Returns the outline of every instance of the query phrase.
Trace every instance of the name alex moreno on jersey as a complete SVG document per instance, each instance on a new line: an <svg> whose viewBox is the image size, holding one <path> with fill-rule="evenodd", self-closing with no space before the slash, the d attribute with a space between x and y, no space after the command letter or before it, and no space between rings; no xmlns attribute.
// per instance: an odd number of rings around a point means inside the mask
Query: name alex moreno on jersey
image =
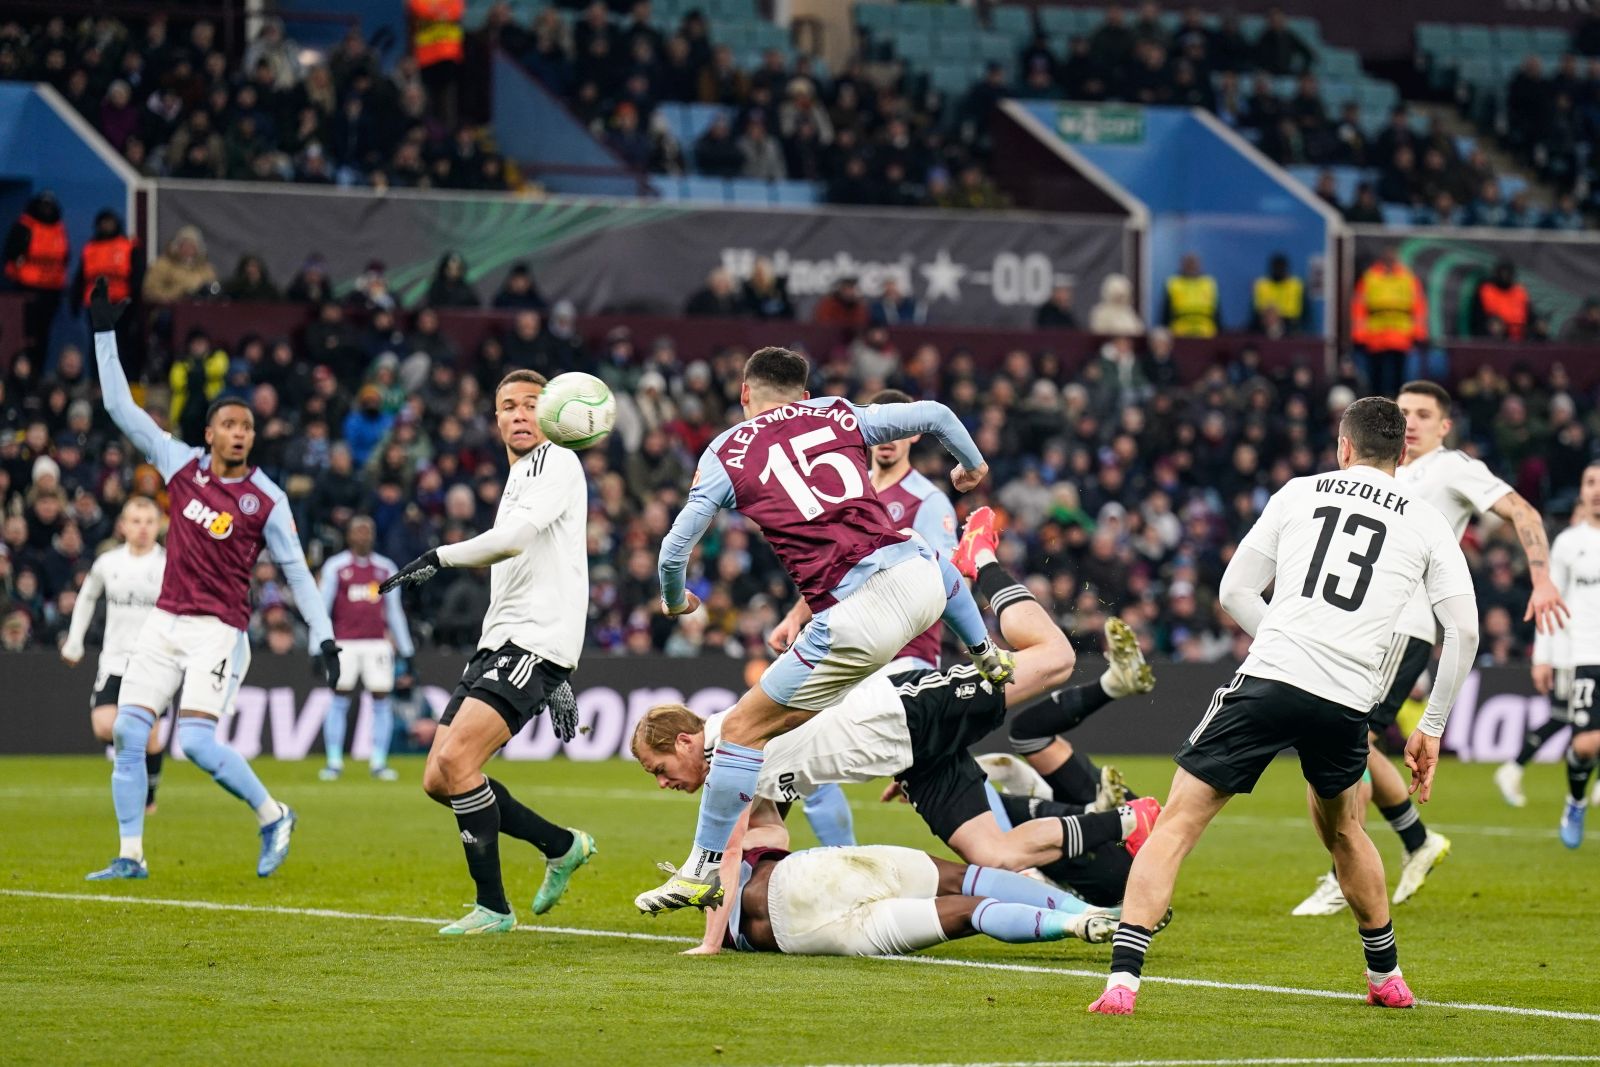
<svg viewBox="0 0 1600 1067"><path fill-rule="evenodd" d="M857 429L858 419L848 407L817 407L800 404L786 404L750 418L745 425L734 432L730 438L734 446L729 449L723 460L726 466L742 469L749 447L761 429L778 422L797 417L814 418L838 423L846 432Z"/></svg>
<svg viewBox="0 0 1600 1067"><path fill-rule="evenodd" d="M1347 480L1336 476L1317 479L1315 485L1316 491L1339 495L1347 495L1357 497L1393 511L1397 514L1404 516L1409 499L1391 490L1385 490L1368 482L1359 480Z"/></svg>

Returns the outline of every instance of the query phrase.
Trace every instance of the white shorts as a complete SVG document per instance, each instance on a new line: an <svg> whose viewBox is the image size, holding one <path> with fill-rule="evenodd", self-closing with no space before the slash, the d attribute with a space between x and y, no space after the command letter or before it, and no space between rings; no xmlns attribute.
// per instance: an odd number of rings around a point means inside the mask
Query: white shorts
<svg viewBox="0 0 1600 1067"><path fill-rule="evenodd" d="M785 707L807 711L821 711L833 706L854 686L892 661L908 643L939 621L947 602L940 566L933 559L915 556L874 574L849 596L812 617L793 646L769 666L760 680L764 693Z"/></svg>
<svg viewBox="0 0 1600 1067"><path fill-rule="evenodd" d="M140 630L137 653L131 656L122 683L118 702L159 711L176 701L181 712L200 712L222 718L232 714L239 686L249 666L251 654L247 635L212 616L176 616L157 608L150 613Z"/></svg>
<svg viewBox="0 0 1600 1067"><path fill-rule="evenodd" d="M894 846L814 848L787 856L773 869L768 888L768 911L774 938L784 954L847 956L895 955L947 941L937 915L938 871L931 857L917 850Z"/></svg>
<svg viewBox="0 0 1600 1067"><path fill-rule="evenodd" d="M355 639L340 642L338 691L344 693L352 692L359 688L373 695L388 695L394 688L394 648L387 639Z"/></svg>

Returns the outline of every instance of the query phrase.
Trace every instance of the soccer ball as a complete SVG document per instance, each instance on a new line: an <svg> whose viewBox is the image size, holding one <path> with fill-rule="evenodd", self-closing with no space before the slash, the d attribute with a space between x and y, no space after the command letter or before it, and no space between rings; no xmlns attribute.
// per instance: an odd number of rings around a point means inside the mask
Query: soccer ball
<svg viewBox="0 0 1600 1067"><path fill-rule="evenodd" d="M577 450L589 447L611 432L616 419L616 401L607 385L599 378L583 372L569 372L558 375L544 386L538 401L538 421L543 434L552 442L562 447Z"/></svg>

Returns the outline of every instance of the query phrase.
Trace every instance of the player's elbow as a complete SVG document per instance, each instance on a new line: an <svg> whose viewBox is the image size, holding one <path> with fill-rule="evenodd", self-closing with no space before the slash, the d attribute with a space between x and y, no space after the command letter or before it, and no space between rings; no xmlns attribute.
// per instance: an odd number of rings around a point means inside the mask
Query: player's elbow
<svg viewBox="0 0 1600 1067"><path fill-rule="evenodd" d="M1075 668L1076 662L1076 653L1065 633L1057 629L1052 636L1045 644L1043 651L1046 676L1045 687L1047 691L1060 688L1068 682Z"/></svg>

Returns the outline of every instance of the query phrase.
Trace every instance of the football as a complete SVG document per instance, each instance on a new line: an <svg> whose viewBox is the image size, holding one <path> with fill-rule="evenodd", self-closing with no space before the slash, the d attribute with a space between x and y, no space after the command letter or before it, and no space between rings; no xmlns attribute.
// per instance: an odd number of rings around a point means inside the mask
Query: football
<svg viewBox="0 0 1600 1067"><path fill-rule="evenodd" d="M569 372L558 375L545 386L539 397L538 419L542 432L553 443L574 450L588 448L611 432L616 418L616 401L609 388L601 379L583 372Z"/></svg>

